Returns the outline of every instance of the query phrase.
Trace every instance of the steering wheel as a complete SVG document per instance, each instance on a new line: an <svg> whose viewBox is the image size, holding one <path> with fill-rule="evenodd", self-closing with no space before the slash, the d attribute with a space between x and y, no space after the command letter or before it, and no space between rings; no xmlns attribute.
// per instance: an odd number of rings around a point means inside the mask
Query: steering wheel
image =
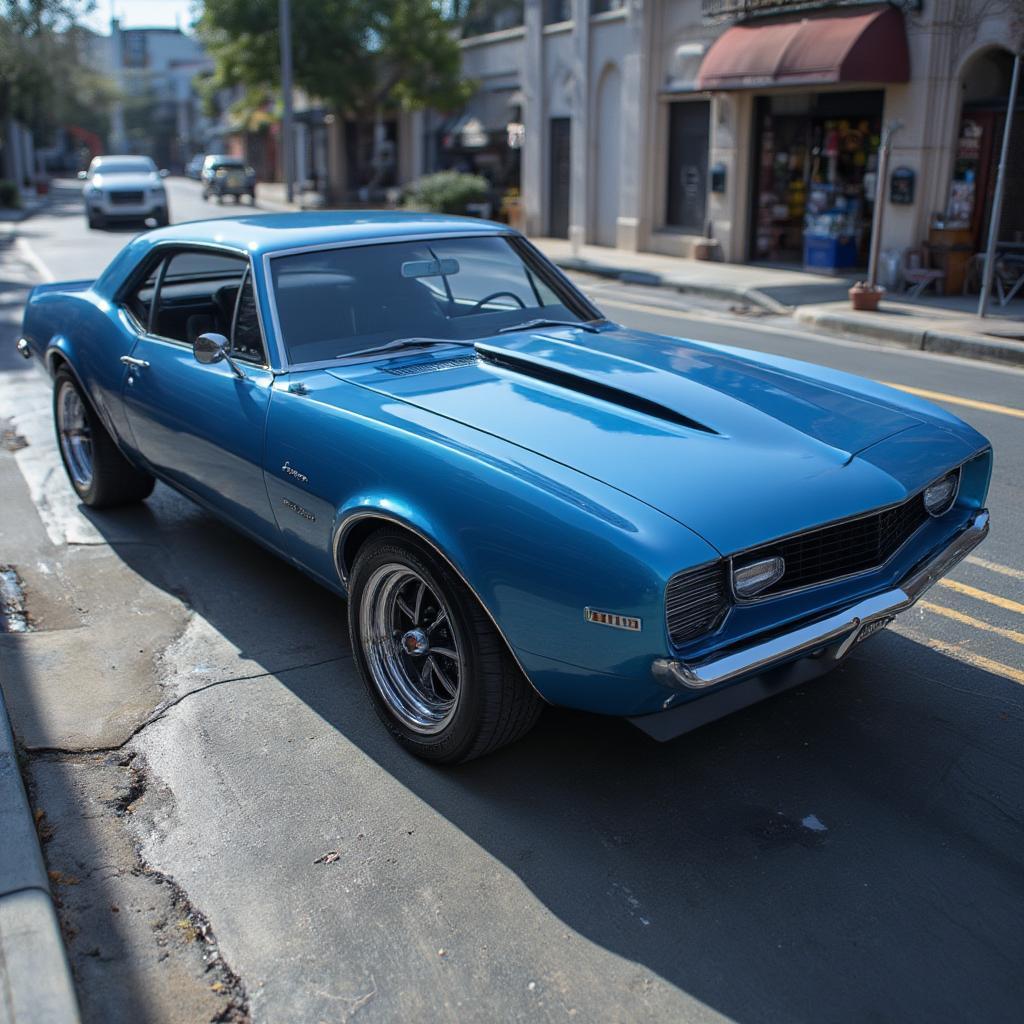
<svg viewBox="0 0 1024 1024"><path fill-rule="evenodd" d="M517 303L521 309L526 309L526 305L518 295L509 291L498 291L486 296L475 303L473 307L473 311L477 311L487 303L497 298L504 296L511 298Z"/></svg>

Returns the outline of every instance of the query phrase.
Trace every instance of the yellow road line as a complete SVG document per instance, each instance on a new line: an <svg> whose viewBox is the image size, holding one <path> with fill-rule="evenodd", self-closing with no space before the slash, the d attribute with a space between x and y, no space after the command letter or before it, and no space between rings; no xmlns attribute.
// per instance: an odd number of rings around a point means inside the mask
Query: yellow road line
<svg viewBox="0 0 1024 1024"><path fill-rule="evenodd" d="M1009 416L1024 419L1024 409L1011 407L914 387L897 383L881 381L887 386L924 398L938 402L942 402Z"/></svg>
<svg viewBox="0 0 1024 1024"><path fill-rule="evenodd" d="M967 626L998 635L1019 644L1024 645L1024 632L997 626L949 608L926 601L921 601L919 606L926 610L953 620Z"/></svg>
<svg viewBox="0 0 1024 1024"><path fill-rule="evenodd" d="M966 650L959 644L952 644L928 638L926 642L927 646L949 656L963 661L972 666L1002 677L1024 686L1024 672L1020 669L993 660Z"/></svg>
<svg viewBox="0 0 1024 1024"><path fill-rule="evenodd" d="M1024 615L1024 603L1017 602L968 585L952 579L945 578L938 581L939 585L953 590L964 595L974 598L999 607L1009 611Z"/></svg>
<svg viewBox="0 0 1024 1024"><path fill-rule="evenodd" d="M1024 581L1024 570L1017 569L987 560L973 555L968 555L965 560L968 563L978 566L987 570L1019 580Z"/></svg>

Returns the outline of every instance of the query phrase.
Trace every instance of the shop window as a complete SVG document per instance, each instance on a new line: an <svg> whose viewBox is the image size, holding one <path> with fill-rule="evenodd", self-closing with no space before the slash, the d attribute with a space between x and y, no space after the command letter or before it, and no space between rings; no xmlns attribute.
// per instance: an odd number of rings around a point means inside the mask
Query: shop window
<svg viewBox="0 0 1024 1024"><path fill-rule="evenodd" d="M704 101L672 103L669 108L669 161L666 224L692 234L703 234L705 229L709 136L710 103Z"/></svg>
<svg viewBox="0 0 1024 1024"><path fill-rule="evenodd" d="M591 0L590 11L592 15L610 12L622 9L626 6L626 0Z"/></svg>
<svg viewBox="0 0 1024 1024"><path fill-rule="evenodd" d="M882 94L878 92L759 97L757 104L755 150L756 158L751 257L765 261L802 264L810 269L832 272L863 265L867 260L881 126Z"/></svg>

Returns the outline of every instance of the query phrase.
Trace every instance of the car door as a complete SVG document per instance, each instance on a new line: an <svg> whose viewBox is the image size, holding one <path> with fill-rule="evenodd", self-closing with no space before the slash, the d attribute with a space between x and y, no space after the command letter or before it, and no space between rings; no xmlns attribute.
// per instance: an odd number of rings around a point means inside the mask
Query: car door
<svg viewBox="0 0 1024 1024"><path fill-rule="evenodd" d="M269 505L262 467L265 424L273 379L258 318L250 266L247 259L204 249L184 248L165 256L157 271L155 289L149 308L131 309L136 339L130 354L122 359L126 366L122 393L127 420L138 452L160 476L228 516L235 524L274 543L278 531ZM200 333L223 333L231 342L232 363L200 364L194 357L192 343Z"/></svg>

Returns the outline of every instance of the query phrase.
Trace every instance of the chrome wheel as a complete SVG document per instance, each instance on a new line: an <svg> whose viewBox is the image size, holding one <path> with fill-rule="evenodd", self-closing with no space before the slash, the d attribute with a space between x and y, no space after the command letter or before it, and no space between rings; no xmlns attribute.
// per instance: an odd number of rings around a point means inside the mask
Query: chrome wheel
<svg viewBox="0 0 1024 1024"><path fill-rule="evenodd" d="M441 731L453 718L459 703L464 672L463 649L448 606L438 593L408 565L389 563L375 569L363 589L359 609L360 637L373 683L391 710L405 726L419 734L432 734Z"/></svg>
<svg viewBox="0 0 1024 1024"><path fill-rule="evenodd" d="M58 436L65 462L73 482L78 490L85 491L90 487L93 477L93 448L92 435L84 402L73 383L66 381L61 384L56 404Z"/></svg>

